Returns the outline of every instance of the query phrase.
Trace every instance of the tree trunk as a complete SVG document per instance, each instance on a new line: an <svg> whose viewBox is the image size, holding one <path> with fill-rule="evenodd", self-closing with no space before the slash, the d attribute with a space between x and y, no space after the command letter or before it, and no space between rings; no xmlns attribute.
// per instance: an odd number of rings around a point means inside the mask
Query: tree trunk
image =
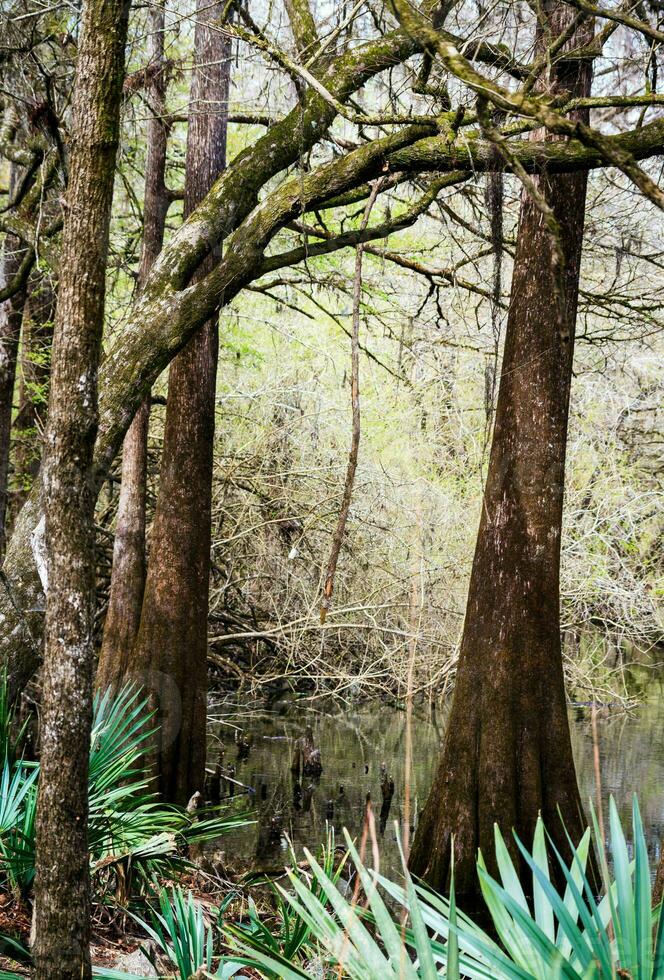
<svg viewBox="0 0 664 980"><path fill-rule="evenodd" d="M123 447L120 494L115 534L110 594L96 679L98 689L120 686L130 669L133 650L139 628L145 583L146 565L146 487L150 399L148 395L143 401L126 434ZM163 3L149 9L149 82L147 93L152 114L148 123L144 202L142 251L138 279L139 291L143 288L149 272L162 247L168 203L165 181L168 129L165 100L164 45L165 17Z"/></svg>
<svg viewBox="0 0 664 980"><path fill-rule="evenodd" d="M523 192L502 369L488 474L470 583L454 698L443 749L433 786L419 822L410 859L410 869L440 891L447 886L453 837L455 887L466 912L481 906L475 863L480 847L490 869L495 869L493 827L497 822L512 850L511 829L515 829L525 844L530 846L539 811L559 849L568 852L559 812L572 839L580 837L584 822L571 747L563 678L559 607L559 568L567 426L587 180L585 175L546 176L534 178L561 226L563 311L556 297L555 251L541 211L527 191ZM571 60L559 62L550 70L549 91L568 90L577 95L590 94L591 63ZM576 13L554 1L546 5L554 38L562 32ZM585 24L574 34L575 47L592 35L592 24Z"/></svg>
<svg viewBox="0 0 664 980"><path fill-rule="evenodd" d="M103 325L105 278L111 205L117 146L129 4L122 0L88 0L83 6L73 99L70 170L62 245L61 272L54 336L49 416L42 477L45 524L47 607L46 611L41 731L41 760L37 820L35 977L39 980L79 980L90 977L90 896L87 827L87 801L92 692L93 643L92 638L95 588L94 523L95 483L92 456L97 429L97 375Z"/></svg>
<svg viewBox="0 0 664 980"><path fill-rule="evenodd" d="M22 289L11 298L0 304L0 561L4 555L6 543L6 521L7 517L9 462L13 400L16 372L17 356L25 298L25 289ZM26 248L12 235L6 235L4 245L3 274L5 283L10 283L18 273ZM15 177L15 167L11 167L10 188L13 184Z"/></svg>
<svg viewBox="0 0 664 980"><path fill-rule="evenodd" d="M141 404L128 430L123 444L120 493L118 506L108 610L105 617L103 637L96 674L96 685L99 690L120 689L131 667L133 651L140 621L146 570L146 484L150 401L148 396Z"/></svg>
<svg viewBox="0 0 664 980"><path fill-rule="evenodd" d="M28 296L24 312L19 405L14 424L14 471L10 512L13 521L20 510L34 483L40 468L43 442L42 435L46 422L46 411L50 373L50 357L53 335L53 319L55 312L56 298L53 284L47 275L36 275L28 285Z"/></svg>
<svg viewBox="0 0 664 980"><path fill-rule="evenodd" d="M159 493L153 526L150 559L134 666L154 699L159 727L156 737L155 758L158 789L164 798L184 805L195 791L203 791L205 769L207 677L207 626L211 523L211 496L218 333L217 318L208 322L171 364ZM207 26L218 18L221 7L198 0L195 39L195 68L192 81L185 182L185 217L195 209L225 165L225 157L230 59L229 41L222 33ZM207 269L218 259L213 255Z"/></svg>

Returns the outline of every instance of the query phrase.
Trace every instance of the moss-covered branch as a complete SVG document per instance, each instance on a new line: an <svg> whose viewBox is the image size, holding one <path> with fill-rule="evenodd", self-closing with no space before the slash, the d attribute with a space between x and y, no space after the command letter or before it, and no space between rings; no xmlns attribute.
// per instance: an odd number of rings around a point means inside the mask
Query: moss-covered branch
<svg viewBox="0 0 664 980"><path fill-rule="evenodd" d="M308 59L313 55L315 47L318 42L318 35L315 23L308 0L284 0L296 48L301 58Z"/></svg>
<svg viewBox="0 0 664 980"><path fill-rule="evenodd" d="M140 301L130 324L107 357L102 369L100 421L97 461L100 475L109 467L136 407L157 376L202 323L232 298L264 269L277 267L264 263L263 254L278 231L304 212L323 205L383 174L396 173L446 172L441 184L458 182L471 172L509 169L504 159L496 155L494 144L478 135L465 135L462 141L450 142L448 135L427 136L421 127L410 127L380 140L376 140L283 185L259 205L228 240L225 260L196 285ZM509 150L528 174L540 170L571 172L607 165L602 153L577 142L513 140ZM664 149L664 119L627 134L607 138L612 156L621 151L642 159Z"/></svg>
<svg viewBox="0 0 664 980"><path fill-rule="evenodd" d="M610 20L637 32L659 43L664 42L664 33L645 21L634 17L622 10L612 10L598 6L586 0L565 0L568 4L594 17Z"/></svg>
<svg viewBox="0 0 664 980"><path fill-rule="evenodd" d="M338 235L316 231L317 236L323 240L305 245L265 258L259 270L259 276L281 268L293 266L307 259L331 253L347 247L351 247L388 236L412 226L417 220L433 203L442 189L464 182L469 176L468 172L458 171L433 180L425 192L408 208L392 219L379 224L356 229Z"/></svg>
<svg viewBox="0 0 664 980"><path fill-rule="evenodd" d="M293 164L305 153L323 139L338 114L337 105L345 105L350 97L371 79L403 62L421 50L419 41L399 28L378 39L369 41L332 59L316 78L332 99L331 103L313 88L307 91L301 105L270 127L264 135L235 158L202 203L164 249L146 286L146 294L155 297L164 296L164 290L177 290L185 286L204 258L230 233L238 227L255 205L260 189L277 174ZM450 42L463 46L471 59L492 65L517 77L525 77L529 69L515 60L507 47L479 41L472 43L443 31ZM426 0L424 10L432 5L431 0Z"/></svg>
<svg viewBox="0 0 664 980"><path fill-rule="evenodd" d="M472 90L501 110L534 119L552 133L581 141L588 148L598 151L604 160L624 172L647 197L660 208L664 209L664 194L653 180L637 165L634 155L623 147L615 145L610 138L604 136L579 119L570 119L555 110L547 99L529 96L524 89L513 92L478 72L453 44L441 36L423 14L416 10L405 0L393 0L404 28L416 38L423 47L435 52L441 59L447 69Z"/></svg>

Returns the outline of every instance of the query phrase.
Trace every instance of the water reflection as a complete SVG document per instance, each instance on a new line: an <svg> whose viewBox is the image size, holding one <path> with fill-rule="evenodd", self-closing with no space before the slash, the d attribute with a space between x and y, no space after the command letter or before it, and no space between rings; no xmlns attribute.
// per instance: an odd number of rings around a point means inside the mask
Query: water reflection
<svg viewBox="0 0 664 980"><path fill-rule="evenodd" d="M217 721L213 727L210 757L216 758L223 740L226 760L234 766L233 779L251 790L259 822L222 840L226 864L234 870L279 870L285 862L288 836L300 857L303 845L313 849L324 840L328 821L339 835L344 825L353 833L360 833L367 796L371 798L381 838L381 867L395 872L400 866L393 821L404 819L405 712L380 704L353 706L327 705L314 709L295 699L266 710L224 703L211 709ZM597 719L603 800L605 804L612 793L627 828L633 792L638 793L651 859L656 862L664 826L664 676L636 670L630 681L645 688L645 701L631 712L600 711ZM428 793L445 725L444 712L416 712L413 721L413 764L411 774L411 814L417 813ZM570 706L573 745L583 800L596 797L590 712L587 706ZM298 741L309 727L324 766L320 776L291 771ZM250 735L251 748L238 753L234 724Z"/></svg>

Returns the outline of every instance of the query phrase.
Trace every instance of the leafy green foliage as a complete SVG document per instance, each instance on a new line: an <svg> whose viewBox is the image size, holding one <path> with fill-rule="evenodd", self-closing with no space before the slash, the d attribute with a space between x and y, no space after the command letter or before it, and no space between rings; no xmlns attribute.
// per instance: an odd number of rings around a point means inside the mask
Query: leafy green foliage
<svg viewBox="0 0 664 980"><path fill-rule="evenodd" d="M0 783L0 865L6 874L6 883L12 891L25 894L31 886L34 878L35 858L35 831L38 767L18 762L12 766L5 760Z"/></svg>
<svg viewBox="0 0 664 980"><path fill-rule="evenodd" d="M151 733L151 712L139 689L125 687L115 698L107 694L95 697L89 770L89 836L90 858L98 892L121 880L128 895L131 874L138 875L140 881L152 884L155 873L176 870L187 864L183 854L187 845L217 838L230 829L248 823L246 814L226 815L217 809L209 813L199 810L195 816L181 808L160 804L148 789L149 779L144 760L145 744ZM0 683L0 748L5 753L0 776L0 885L26 896L32 886L35 872L35 822L39 765L16 758L22 734L14 738L15 720L7 698L6 682ZM186 900L178 888L169 896L164 893L154 926L145 926L186 978L200 966L211 966L212 945L211 932L205 933L201 906L190 897ZM30 963L30 953L13 937L0 936L0 950L15 960ZM107 969L95 969L92 974L100 980L133 980L129 974ZM226 967L225 977L234 976L241 967ZM0 980L18 975L0 972Z"/></svg>
<svg viewBox="0 0 664 980"><path fill-rule="evenodd" d="M538 822L531 850L515 836L515 847L531 873L527 887L518 875L512 855L497 826L495 832L496 878L490 874L480 853L476 869L493 928L490 935L456 907L453 879L449 898L434 893L411 879L403 855L404 883L400 885L365 867L347 831L344 839L361 888L357 900L347 900L337 888L343 862L335 863L334 839L331 835L319 861L307 851L308 873L294 866L288 872L291 891L276 885L277 902L274 928L269 928L251 904L248 924L234 925L222 923L223 910L209 909L181 888L161 889L149 923L135 917L182 980L201 970L212 977L231 978L248 965L263 976L290 979L312 976L306 959L316 952L335 975L360 980L447 978L451 980L608 980L624 976L636 980L664 980L664 930L660 907L652 909L650 869L639 807L635 797L632 816L633 858L613 799L609 813L611 876L594 812L592 830L587 830L567 864L547 837L542 821ZM601 856L606 886L603 895L597 899L586 870L592 838ZM214 974L213 965L222 950L222 938L236 951L222 958ZM111 980L128 975L102 970L95 975ZM13 805L8 790L6 812L11 815ZM18 780L13 797L20 796L23 784ZM564 890L556 888L555 878L562 876Z"/></svg>
<svg viewBox="0 0 664 980"><path fill-rule="evenodd" d="M152 910L151 921L147 921L135 914L134 918L145 930L161 952L177 970L181 980L186 980L201 967L211 973L213 960L218 954L222 937L220 929L224 912L234 893L230 893L221 907L214 915L206 913L202 903L196 900L190 891L186 895L180 887L169 889L162 888L158 894L159 908ZM250 898L248 922L238 925L227 924L224 931L235 936L259 955L263 952L278 961L283 967L311 952L309 941L311 926L293 909L280 890L272 884L275 900L275 915L270 921L271 929L261 918L254 903ZM321 850L322 872L335 889L346 858L335 861L334 833L330 830L326 844ZM242 967L242 961L226 958L221 961L216 977L233 977ZM306 876L303 887L310 889L313 896L325 906L327 902L325 891L315 876ZM297 868L294 852L292 858L293 867Z"/></svg>
<svg viewBox="0 0 664 980"><path fill-rule="evenodd" d="M27 727L27 720L17 729L17 723L16 710L9 698L6 666L0 675L0 760L8 760L10 764L14 762L20 754Z"/></svg>
<svg viewBox="0 0 664 980"><path fill-rule="evenodd" d="M148 790L149 778L144 761L145 742L151 733L151 714L147 702L136 688L126 687L114 699L107 694L95 697L89 773L89 842L91 863L98 887L102 888L121 872L125 890L129 888L129 877L131 873L144 882L150 881L154 874L184 863L183 853L187 844L218 838L229 829L248 822L245 814L227 815L214 811L209 814L199 811L196 818L182 808L162 804ZM5 747L5 759L0 778L0 868L4 886L25 894L33 883L35 863L35 818L39 765L11 759L15 743L11 742L12 715L6 704L6 688L0 693L0 740Z"/></svg>
<svg viewBox="0 0 664 980"><path fill-rule="evenodd" d="M491 877L480 853L477 867L483 896L492 920L495 939L456 908L453 883L449 900L413 882L404 863L405 885L398 885L365 867L346 832L346 841L364 893L361 905L345 900L326 871L307 853L312 874L321 892L315 895L298 874L289 872L292 892L281 889L283 899L306 924L340 975L360 980L433 978L443 976L453 980L549 980L554 977L569 980L611 980L622 975L637 980L662 980L664 976L664 932L660 907L652 910L649 864L640 813L635 797L632 820L634 858L630 862L626 838L613 799L610 805L612 880L603 861L607 886L603 898L596 898L586 872L592 832L586 831L568 866L552 844L547 849L545 829L539 820L531 851L515 836L515 844L531 873L532 899L527 897L506 844L498 828L494 834L499 877ZM309 975L298 965L247 942L235 928L225 930L237 950L241 962L286 980ZM408 915L408 926L397 923L380 889ZM562 894L555 888L550 861L566 883ZM601 854L603 845L593 813L594 844Z"/></svg>
<svg viewBox="0 0 664 980"><path fill-rule="evenodd" d="M186 980L203 966L208 972L212 969L213 947L213 933L211 924L206 925L202 903L196 901L190 891L187 896L180 887L175 887L169 891L164 888L160 893L159 899L160 911L153 911L153 924L142 922L144 928L159 947L177 967L181 980Z"/></svg>
<svg viewBox="0 0 664 980"><path fill-rule="evenodd" d="M0 954L10 958L20 963L31 964L31 955L29 950L18 939L4 934L0 934ZM0 977L9 976L14 976L14 974L5 974L0 972Z"/></svg>
<svg viewBox="0 0 664 980"><path fill-rule="evenodd" d="M191 891L186 894L179 886L171 889L162 888L159 893L159 909L152 909L151 923L135 915L134 917L148 934L158 949L178 971L179 980L186 980L203 968L208 975L225 980L238 976L242 963L222 961L216 973L212 974L212 965L215 955L215 943L220 940L220 934L215 920L221 916L220 912L207 919L203 904L195 899ZM146 948L145 953L155 963L154 958Z"/></svg>
<svg viewBox="0 0 664 980"><path fill-rule="evenodd" d="M2 768L0 779L0 865L5 872L7 886L13 891L23 894L29 889L34 878L34 845L38 770L36 766L25 762L19 758L27 727L27 719L19 728L15 708L8 696L6 669L0 677L0 757Z"/></svg>

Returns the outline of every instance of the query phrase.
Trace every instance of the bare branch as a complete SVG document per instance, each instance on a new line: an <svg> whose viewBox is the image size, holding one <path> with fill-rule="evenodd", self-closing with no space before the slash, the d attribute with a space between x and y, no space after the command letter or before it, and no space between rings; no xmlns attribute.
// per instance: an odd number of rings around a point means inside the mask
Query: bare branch
<svg viewBox="0 0 664 980"><path fill-rule="evenodd" d="M358 459L360 438L359 353L360 308L362 287L362 261L363 247L361 243L356 248L353 300L351 367L352 434L344 488L338 522L333 537L331 551L328 563L320 609L320 623L324 624L331 602L338 559L343 541L350 506ZM372 208L379 193L381 181L377 180L374 185L372 193L365 207L360 226L360 233L366 229Z"/></svg>

